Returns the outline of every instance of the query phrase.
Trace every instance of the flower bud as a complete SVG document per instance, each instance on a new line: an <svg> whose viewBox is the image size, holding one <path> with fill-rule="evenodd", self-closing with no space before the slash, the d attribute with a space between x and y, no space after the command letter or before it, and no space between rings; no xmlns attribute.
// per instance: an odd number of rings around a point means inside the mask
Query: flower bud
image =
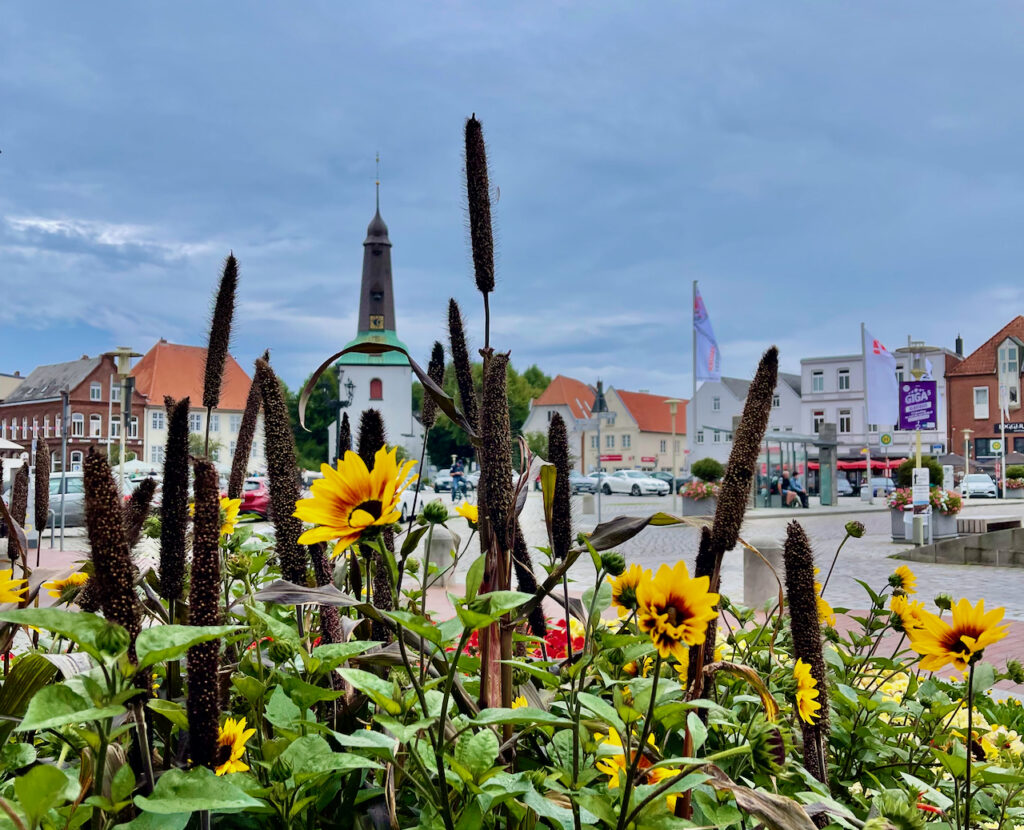
<svg viewBox="0 0 1024 830"><path fill-rule="evenodd" d="M860 538L864 535L865 527L862 522L853 520L854 521L847 522L845 526L846 533L851 537L856 538Z"/></svg>
<svg viewBox="0 0 1024 830"><path fill-rule="evenodd" d="M789 753L792 748L787 742L785 733L777 728L774 724L763 722L756 725L751 734L750 741L752 752L751 758L755 769L769 775L776 776L782 773Z"/></svg>
<svg viewBox="0 0 1024 830"><path fill-rule="evenodd" d="M947 593L940 593L935 597L934 602L938 608L944 611L949 611L951 608L953 603L953 599L951 595Z"/></svg>
<svg viewBox="0 0 1024 830"><path fill-rule="evenodd" d="M423 517L428 523L435 524L441 524L448 520L448 511L446 507L439 498L427 503L423 509Z"/></svg>
<svg viewBox="0 0 1024 830"><path fill-rule="evenodd" d="M282 664L291 660L295 655L295 651L291 645L286 642L278 640L274 640L270 645L268 649L268 654L271 660L276 664Z"/></svg>
<svg viewBox="0 0 1024 830"><path fill-rule="evenodd" d="M620 553L615 551L608 551L601 554L601 564L603 569L609 574L614 577L620 576L625 570L626 565L624 556Z"/></svg>
<svg viewBox="0 0 1024 830"><path fill-rule="evenodd" d="M1019 661L1015 659L1009 659L1006 664L1006 671L1009 678L1015 683L1019 685L1024 684L1024 665Z"/></svg>
<svg viewBox="0 0 1024 830"><path fill-rule="evenodd" d="M415 558L411 558L406 561L405 567L405 571L410 574L415 574L419 571L420 565L419 559Z"/></svg>
<svg viewBox="0 0 1024 830"><path fill-rule="evenodd" d="M100 631L96 639L97 646L103 655L115 656L125 651L128 647L130 639L127 630L119 625L108 623L103 630Z"/></svg>

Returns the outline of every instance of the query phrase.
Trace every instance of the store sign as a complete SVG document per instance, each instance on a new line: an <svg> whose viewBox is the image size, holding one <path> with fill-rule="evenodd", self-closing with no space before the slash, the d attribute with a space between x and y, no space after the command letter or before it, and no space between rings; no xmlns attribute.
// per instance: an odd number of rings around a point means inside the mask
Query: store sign
<svg viewBox="0 0 1024 830"><path fill-rule="evenodd" d="M937 425L936 405L937 395L937 385L935 381L920 380L901 382L899 389L899 430L912 430L935 429Z"/></svg>
<svg viewBox="0 0 1024 830"><path fill-rule="evenodd" d="M641 463L657 463L657 457L645 456L647 457L641 457Z"/></svg>
<svg viewBox="0 0 1024 830"><path fill-rule="evenodd" d="M925 512L929 504L930 498L930 477L928 468L914 468L912 474L912 495L913 511L915 514Z"/></svg>
<svg viewBox="0 0 1024 830"><path fill-rule="evenodd" d="M608 454L600 456L600 462L609 462L622 461L623 457L621 454Z"/></svg>
<svg viewBox="0 0 1024 830"><path fill-rule="evenodd" d="M1024 422L1007 422L1004 426L1006 432L1011 433L1020 433L1024 432ZM993 432L999 432L1001 425L998 423L993 423Z"/></svg>

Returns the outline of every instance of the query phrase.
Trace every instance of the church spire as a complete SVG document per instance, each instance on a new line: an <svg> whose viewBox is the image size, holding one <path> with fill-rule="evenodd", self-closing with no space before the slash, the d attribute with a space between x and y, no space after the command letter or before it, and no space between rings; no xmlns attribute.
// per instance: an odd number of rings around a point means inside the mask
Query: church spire
<svg viewBox="0 0 1024 830"><path fill-rule="evenodd" d="M386 224L381 216L379 193L380 183L378 178L376 184L376 211L367 229L367 236L364 242L364 249L358 329L358 334L371 333L396 332L390 251L391 245Z"/></svg>

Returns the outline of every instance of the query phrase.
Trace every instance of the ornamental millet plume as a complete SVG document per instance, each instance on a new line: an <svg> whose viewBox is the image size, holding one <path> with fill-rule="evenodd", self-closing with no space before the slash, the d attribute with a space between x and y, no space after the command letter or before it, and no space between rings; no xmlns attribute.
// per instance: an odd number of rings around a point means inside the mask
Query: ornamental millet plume
<svg viewBox="0 0 1024 830"><path fill-rule="evenodd" d="M473 380L471 362L466 341L462 315L458 303L452 297L449 301L448 321L449 325L449 342L462 411L472 428L479 433L478 401Z"/></svg>
<svg viewBox="0 0 1024 830"><path fill-rule="evenodd" d="M251 450L255 435L261 404L261 396L259 386L254 375L250 386L237 437L228 486L228 498L236 499L241 497L245 478L247 473ZM269 352L264 352L263 360L269 361Z"/></svg>
<svg viewBox="0 0 1024 830"><path fill-rule="evenodd" d="M159 590L162 597L172 602L181 598L184 587L189 490L189 448L188 444L190 400L187 396L176 403L170 396L164 398L168 425L165 452L163 486L161 506L161 528L159 573L160 577Z"/></svg>
<svg viewBox="0 0 1024 830"><path fill-rule="evenodd" d="M235 304L235 296L238 280L238 267L236 258L231 252L225 262L215 302L210 328L204 375L203 405L209 412L216 408L219 403L224 369L230 344L231 327Z"/></svg>

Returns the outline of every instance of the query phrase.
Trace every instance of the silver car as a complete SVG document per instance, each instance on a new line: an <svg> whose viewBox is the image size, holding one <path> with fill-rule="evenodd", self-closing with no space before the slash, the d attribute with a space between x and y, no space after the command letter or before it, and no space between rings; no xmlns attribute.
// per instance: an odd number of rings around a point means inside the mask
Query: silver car
<svg viewBox="0 0 1024 830"><path fill-rule="evenodd" d="M82 472L69 472L64 475L64 527L80 526L84 524L84 478ZM60 493L61 477L59 473L53 473L50 480L49 524L59 529L61 520L61 498ZM34 488L30 483L26 524L34 525ZM3 495L5 503L10 504L10 486L8 486Z"/></svg>
<svg viewBox="0 0 1024 830"><path fill-rule="evenodd" d="M634 496L649 495L664 495L668 493L670 488L667 482L649 476L646 472L634 470L620 470L605 478L601 483L602 491L606 496L612 493L627 493Z"/></svg>
<svg viewBox="0 0 1024 830"><path fill-rule="evenodd" d="M983 497L994 498L998 498L998 490L994 481L988 474L982 473L976 473L965 476L960 485L959 489L961 496L967 496L971 498Z"/></svg>

